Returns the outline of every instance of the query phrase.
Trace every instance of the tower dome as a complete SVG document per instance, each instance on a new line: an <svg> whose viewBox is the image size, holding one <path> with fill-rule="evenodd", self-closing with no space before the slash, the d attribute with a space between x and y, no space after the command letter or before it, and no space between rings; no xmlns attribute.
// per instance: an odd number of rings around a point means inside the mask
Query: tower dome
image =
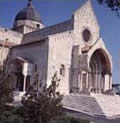
<svg viewBox="0 0 120 123"><path fill-rule="evenodd" d="M28 0L28 3L27 7L23 9L19 12L18 13L15 18L13 29L13 30L26 34L24 33L28 33L34 31L34 30L43 28L44 26L41 20L40 14L38 13L32 5L32 0Z"/></svg>
<svg viewBox="0 0 120 123"><path fill-rule="evenodd" d="M36 8L33 8L32 4L32 0L29 0L27 7L22 10L16 15L15 20L15 21L22 20L29 20L39 22L41 23L41 19L39 13L34 9Z"/></svg>

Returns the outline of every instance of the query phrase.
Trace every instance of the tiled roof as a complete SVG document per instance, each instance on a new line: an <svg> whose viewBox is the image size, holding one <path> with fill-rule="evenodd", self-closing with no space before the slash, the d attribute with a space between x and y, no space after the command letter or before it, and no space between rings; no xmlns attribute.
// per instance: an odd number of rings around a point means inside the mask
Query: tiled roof
<svg viewBox="0 0 120 123"><path fill-rule="evenodd" d="M61 23L47 27L39 30L37 30L33 32L25 34L23 38L22 44L30 43L31 42L38 41L42 39L44 39L48 36L59 33L64 32L71 31L73 29L72 20L68 20L66 21L65 21Z"/></svg>

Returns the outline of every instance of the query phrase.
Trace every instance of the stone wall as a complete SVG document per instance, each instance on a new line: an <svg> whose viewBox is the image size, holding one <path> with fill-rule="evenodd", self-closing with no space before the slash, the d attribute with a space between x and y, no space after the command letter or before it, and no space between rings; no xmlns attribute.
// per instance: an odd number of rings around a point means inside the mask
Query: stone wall
<svg viewBox="0 0 120 123"><path fill-rule="evenodd" d="M12 43L15 44L20 44L22 40L23 36L21 33L16 32L9 29L4 28L0 27L0 41L6 41L7 39L7 41Z"/></svg>
<svg viewBox="0 0 120 123"><path fill-rule="evenodd" d="M61 93L69 93L70 89L71 81L71 60L73 40L73 32L69 31L67 32L58 34L50 36L49 39L49 47L48 64L48 84L50 84L50 82L51 78L56 71L57 71L58 75L60 78L61 79L59 89ZM65 76L61 76L60 73L60 69L61 65L64 65L65 69Z"/></svg>
<svg viewBox="0 0 120 123"><path fill-rule="evenodd" d="M74 41L75 45L80 44L81 48L85 48L84 47L93 45L99 37L100 35L98 22L94 13L94 11L91 4L91 0L88 0L84 5L73 14L74 26L75 39ZM89 30L91 34L89 42L87 43L83 40L83 36L82 34L84 29L88 29Z"/></svg>
<svg viewBox="0 0 120 123"><path fill-rule="evenodd" d="M0 46L0 64L1 66L6 59L9 53L9 49L2 46Z"/></svg>
<svg viewBox="0 0 120 123"><path fill-rule="evenodd" d="M41 42L25 46L19 46L15 48L12 51L12 55L15 57L13 58L20 57L26 60L32 64L33 64L34 68L33 72L35 72L39 73L39 78L41 81L41 82L45 84L46 82L47 77L47 73L48 57L48 49L49 51L48 45L48 41L43 40L45 41ZM37 71L35 71L35 67L37 67Z"/></svg>
<svg viewBox="0 0 120 123"><path fill-rule="evenodd" d="M33 21L29 20L19 20L15 22L14 27L15 28L23 25L26 26L30 26L34 28L37 28L37 25L40 25L40 28L44 28L44 25L38 22Z"/></svg>
<svg viewBox="0 0 120 123"><path fill-rule="evenodd" d="M24 34L35 31L36 30L44 28L44 25L41 23L33 21L27 20L20 20L16 21L14 25L13 30L17 30L16 31Z"/></svg>

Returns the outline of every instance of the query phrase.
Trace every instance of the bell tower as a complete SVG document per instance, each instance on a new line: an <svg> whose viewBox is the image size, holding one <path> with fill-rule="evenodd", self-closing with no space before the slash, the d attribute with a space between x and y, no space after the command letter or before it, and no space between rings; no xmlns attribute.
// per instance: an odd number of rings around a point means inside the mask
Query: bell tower
<svg viewBox="0 0 120 123"><path fill-rule="evenodd" d="M44 23L43 25L40 15L33 6L32 4L32 0L28 0L28 2L27 7L23 9L19 12L18 13L15 18L14 24L13 26L13 30L17 31L24 34L40 29L44 27Z"/></svg>

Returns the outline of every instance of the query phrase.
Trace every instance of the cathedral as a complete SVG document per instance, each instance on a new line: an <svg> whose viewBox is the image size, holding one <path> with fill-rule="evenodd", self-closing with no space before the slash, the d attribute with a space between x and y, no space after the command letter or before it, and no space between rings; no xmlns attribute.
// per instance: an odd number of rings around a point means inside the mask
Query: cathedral
<svg viewBox="0 0 120 123"><path fill-rule="evenodd" d="M29 0L27 6L23 9L16 15L12 29L0 27L0 60L2 65L7 56L12 57L12 63L10 67L11 71L15 77L14 88L17 95L15 98L17 101L23 93L25 93L32 83L34 73L38 73L40 82L44 85L50 85L51 79L56 72L61 81L58 89L63 95L64 93L63 105L67 115L73 117L77 119L89 120L90 123L120 123L120 97L115 95L112 89L112 58L108 51L100 34L100 28L92 6L92 0L88 0L76 11L71 15L71 19L51 26L46 27L42 21L40 15L32 5L32 1Z"/></svg>

